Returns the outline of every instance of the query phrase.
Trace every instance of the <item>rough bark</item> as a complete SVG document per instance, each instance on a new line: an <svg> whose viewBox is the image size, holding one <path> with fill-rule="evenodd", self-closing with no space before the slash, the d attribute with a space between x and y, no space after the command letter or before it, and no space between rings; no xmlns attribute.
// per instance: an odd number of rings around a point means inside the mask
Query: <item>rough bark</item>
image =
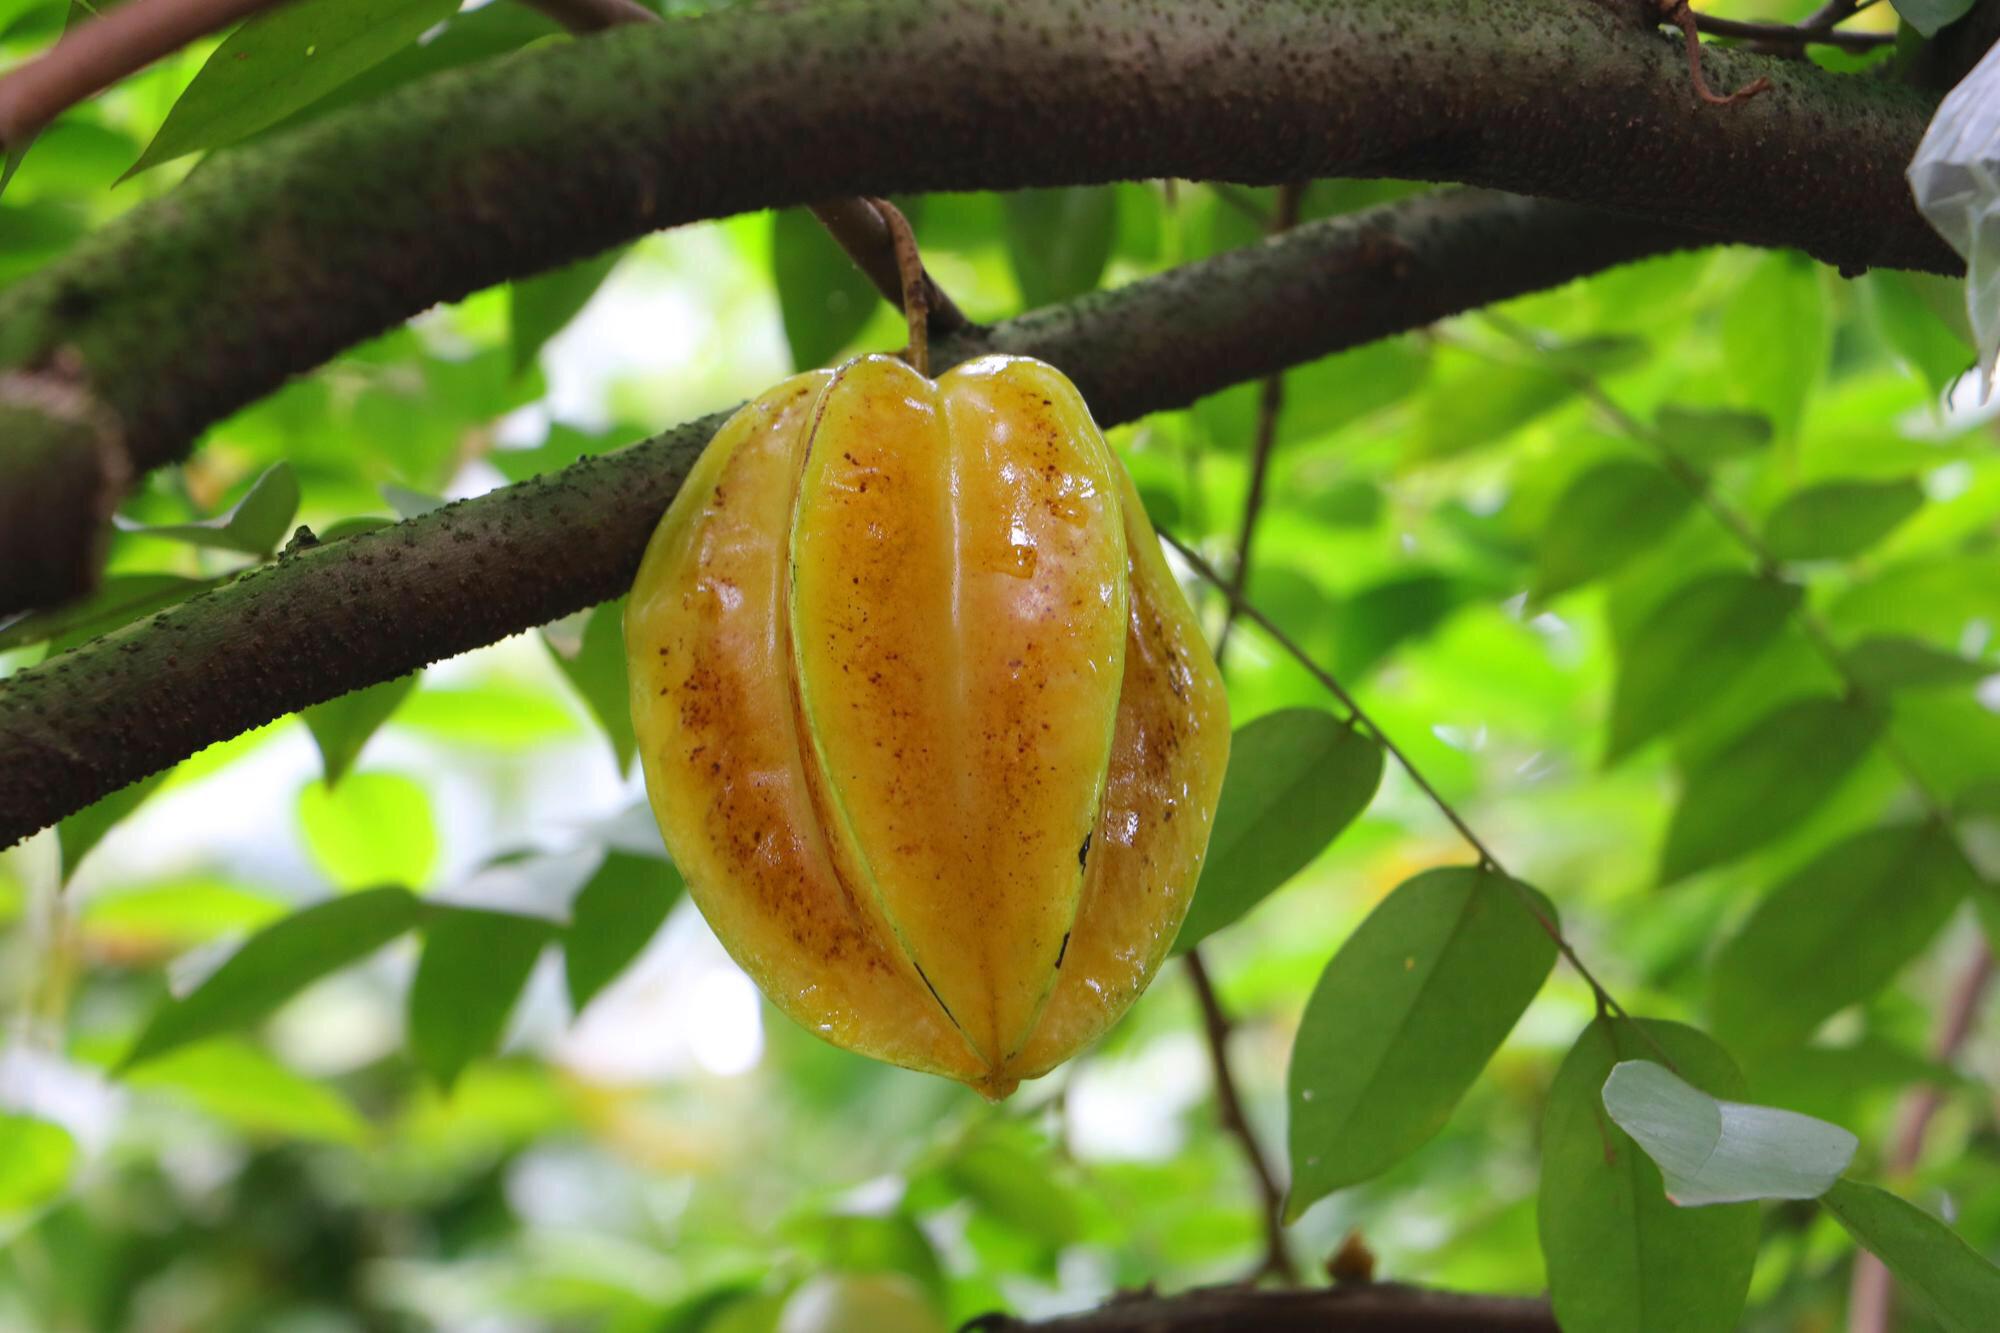
<svg viewBox="0 0 2000 1333"><path fill-rule="evenodd" d="M528 628L621 593L630 582L647 537L720 417L705 418L640 444L377 531L291 554L218 589L0 681L0 847L8 844L126 784L265 721ZM940 342L933 350L938 368L989 350L1035 355L1066 370L1106 426L1188 403L1203 394L1470 308L1662 251L1704 243L1702 236L1563 205L1462 190L1419 198L1347 218L1333 219L1139 283Z"/></svg>
<svg viewBox="0 0 2000 1333"><path fill-rule="evenodd" d="M349 346L436 302L581 257L661 226L854 194L1068 184L1145 176L1256 181L1385 175L1459 181L1620 209L1746 242L1800 247L1847 270L1875 264L1955 271L1957 260L1916 214L1900 176L1933 103L1905 86L1737 52L1707 52L1708 76L1723 87L1769 77L1772 91L1728 109L1698 102L1679 46L1620 7L1560 0L1218 0L1192 7L1160 0L836 0L625 28L433 79L262 145L219 155L171 196L132 213L0 297L0 371L73 357L87 387L116 418L134 474L182 456L204 427ZM10 553L0 544L0 608L60 598L62 588L9 588Z"/></svg>
<svg viewBox="0 0 2000 1333"><path fill-rule="evenodd" d="M1432 1291L1390 1283L1307 1290L1260 1291L1241 1288L1209 1288L1168 1296L1131 1296L1080 1314L1033 1322L1001 1317L973 1322L964 1333L1207 1333L1212 1330L1253 1329L1263 1333L1558 1333L1558 1327L1545 1301Z"/></svg>

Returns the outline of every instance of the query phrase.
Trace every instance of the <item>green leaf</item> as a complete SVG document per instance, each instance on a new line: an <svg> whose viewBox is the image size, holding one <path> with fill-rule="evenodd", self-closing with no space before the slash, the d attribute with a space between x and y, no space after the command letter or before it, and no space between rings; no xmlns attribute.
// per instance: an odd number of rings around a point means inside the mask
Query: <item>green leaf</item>
<svg viewBox="0 0 2000 1333"><path fill-rule="evenodd" d="M1929 823L1867 830L1832 846L1774 890L1722 950L1713 969L1713 1010L1718 1034L1745 1053L1804 1042L1830 1015L1881 990L1941 930L1959 904L1977 887L1978 878L1946 829Z"/></svg>
<svg viewBox="0 0 2000 1333"><path fill-rule="evenodd" d="M1421 874L1399 886L1372 912L1329 963L1307 1005L1295 1042L1288 1079L1292 1188L1287 1207L1291 1218L1335 1189L1375 1176L1433 1137L1539 989L1557 958L1556 944L1535 913L1555 922L1554 908L1532 888L1477 868L1441 868Z"/></svg>
<svg viewBox="0 0 2000 1333"><path fill-rule="evenodd" d="M1394 576L1357 592L1339 605L1334 615L1335 674L1349 682L1359 679L1405 642L1422 638L1437 629L1467 600L1471 590L1464 580L1433 571Z"/></svg>
<svg viewBox="0 0 2000 1333"><path fill-rule="evenodd" d="M0 1110L0 1217L15 1218L35 1211L55 1201L67 1189L77 1156L76 1144L67 1130L56 1124L29 1116Z"/></svg>
<svg viewBox="0 0 2000 1333"><path fill-rule="evenodd" d="M1880 692L1969 685L2000 672L2000 668L1935 648L1924 641L1907 636L1883 635L1868 638L1844 653L1849 672L1867 689Z"/></svg>
<svg viewBox="0 0 2000 1333"><path fill-rule="evenodd" d="M1566 375L1592 377L1612 375L1634 367L1643 362L1648 352L1647 344L1641 338L1615 334L1594 336L1546 344L1537 351L1543 363Z"/></svg>
<svg viewBox="0 0 2000 1333"><path fill-rule="evenodd" d="M1901 18L1926 38L1935 37L1942 28L1956 21L1971 11L1976 0L1891 0L1893 6Z"/></svg>
<svg viewBox="0 0 2000 1333"><path fill-rule="evenodd" d="M405 888L385 887L342 896L306 907L258 932L188 995L162 1003L120 1065L122 1071L199 1040L258 1022L313 982L372 953L417 923L421 904Z"/></svg>
<svg viewBox="0 0 2000 1333"><path fill-rule="evenodd" d="M1659 1021L1634 1022L1601 1018L1586 1028L1554 1077L1543 1116L1537 1217L1554 1314L1565 1333L1726 1333L1737 1328L1758 1251L1760 1220L1754 1203L1693 1210L1677 1208L1667 1199L1658 1167L1605 1115L1600 1093L1616 1064L1664 1051L1686 1078L1712 1096L1742 1098L1746 1091L1742 1075L1723 1048L1692 1027Z"/></svg>
<svg viewBox="0 0 2000 1333"><path fill-rule="evenodd" d="M1184 953L1209 935L1239 919L1305 867L1367 807L1379 785L1385 758L1375 740L1322 710L1297 708L1264 715L1237 731L1231 741L1229 765L1197 890L1174 945L1175 953Z"/></svg>
<svg viewBox="0 0 2000 1333"><path fill-rule="evenodd" d="M869 320L881 300L874 287L807 209L796 208L778 211L773 217L771 262L784 330L796 370L823 366L851 342Z"/></svg>
<svg viewBox="0 0 2000 1333"><path fill-rule="evenodd" d="M129 574L106 576L95 593L75 604L42 612L22 613L0 622L0 651L50 640L52 653L59 652L178 602L209 585L211 581L166 574Z"/></svg>
<svg viewBox="0 0 2000 1333"><path fill-rule="evenodd" d="M1532 596L1539 601L1604 576L1666 539L1694 504L1689 490L1659 468L1645 463L1613 461L1600 465L1573 481L1556 502L1541 540Z"/></svg>
<svg viewBox="0 0 2000 1333"><path fill-rule="evenodd" d="M325 786L330 791L353 764L374 733L390 718L417 683L420 673L414 673L358 690L303 710L300 715L310 731L321 755Z"/></svg>
<svg viewBox="0 0 2000 1333"><path fill-rule="evenodd" d="M567 990L573 1012L581 1013L595 996L630 965L646 947L686 890L680 874L671 864L657 858L612 849L574 900L563 942Z"/></svg>
<svg viewBox="0 0 2000 1333"><path fill-rule="evenodd" d="M161 771L103 797L86 808L62 819L58 824L61 882L67 884L86 855L114 827L129 815L155 791L168 774Z"/></svg>
<svg viewBox="0 0 2000 1333"><path fill-rule="evenodd" d="M1764 540L1772 555L1781 560L1841 559L1851 557L1876 544L1922 508L1925 498L1921 485L1911 478L1888 481L1841 481L1816 485L1790 495L1773 510L1765 521Z"/></svg>
<svg viewBox="0 0 2000 1333"><path fill-rule="evenodd" d="M420 34L456 11L459 0L293 0L252 17L221 43L176 102L161 129L126 176L192 152L221 147L241 140L302 108L415 40Z"/></svg>
<svg viewBox="0 0 2000 1333"><path fill-rule="evenodd" d="M623 598L598 606L589 613L581 639L574 652L568 653L545 630L542 637L554 660L597 721L611 749L621 775L628 771L638 750L633 728L623 632L624 602Z"/></svg>
<svg viewBox="0 0 2000 1333"><path fill-rule="evenodd" d="M1602 1103L1614 1122L1637 1142L1661 1170L1668 1198L1684 1208L1761 1199L1816 1199L1832 1185L1851 1162L1859 1141L1845 1129L1790 1111L1715 1098L1652 1060L1638 1059L1617 1063L1603 1086Z"/></svg>
<svg viewBox="0 0 2000 1333"><path fill-rule="evenodd" d="M1707 465L1758 451L1770 443L1773 433L1771 421L1762 414L1728 409L1700 409L1669 405L1660 408L1655 418L1654 427L1661 444L1686 461L1700 465Z"/></svg>
<svg viewBox="0 0 2000 1333"><path fill-rule="evenodd" d="M1660 882L1668 883L1750 853L1790 831L1828 800L1862 760L1886 724L1884 713L1864 704L1829 698L1808 698L1777 708L1687 774L1681 800L1670 821L1661 865Z"/></svg>
<svg viewBox="0 0 2000 1333"><path fill-rule="evenodd" d="M1496 443L1570 399L1576 387L1561 376L1540 367L1481 361L1451 378L1433 384L1417 404L1415 427L1410 437L1413 456L1423 461L1448 458Z"/></svg>
<svg viewBox="0 0 2000 1333"><path fill-rule="evenodd" d="M226 935L258 929L284 914L287 905L275 897L219 879L199 876L90 895L80 907L79 918L89 939L120 957L143 951L172 951Z"/></svg>
<svg viewBox="0 0 2000 1333"><path fill-rule="evenodd" d="M1721 572L1698 577L1665 597L1636 631L1620 656L1611 709L1606 763L1615 763L1653 738L1671 731L1699 715L1770 646L1803 598L1802 589L1792 583L1735 572Z"/></svg>
<svg viewBox="0 0 2000 1333"><path fill-rule="evenodd" d="M136 535L169 539L204 548L225 550L258 557L268 556L287 536L301 499L299 483L289 463L280 461L263 472L234 506L214 518L181 524L144 526L116 516L118 529Z"/></svg>
<svg viewBox="0 0 2000 1333"><path fill-rule="evenodd" d="M555 270L509 283L508 297L511 369L517 374L533 364L541 348L579 314L629 248L623 246Z"/></svg>
<svg viewBox="0 0 2000 1333"><path fill-rule="evenodd" d="M1876 268L1862 280L1874 329L1901 361L1924 380L1934 395L1940 396L1976 363L1976 350L1959 331L1964 323L1962 313L1957 327L1940 316L1927 294L1927 288L1948 294L1949 299L1962 305L1961 284L1935 275L1921 275Z"/></svg>
<svg viewBox="0 0 2000 1333"><path fill-rule="evenodd" d="M507 1021L544 946L554 936L555 926L543 918L432 903L423 926L425 945L408 997L408 1029L410 1048L419 1065L443 1088L449 1090L468 1064L497 1050Z"/></svg>
<svg viewBox="0 0 2000 1333"><path fill-rule="evenodd" d="M126 1076L126 1083L135 1088L156 1089L184 1099L206 1113L254 1135L358 1145L367 1135L367 1126L353 1105L324 1082L298 1074L249 1041L225 1038L201 1042L157 1058Z"/></svg>
<svg viewBox="0 0 2000 1333"><path fill-rule="evenodd" d="M1009 259L1027 307L1039 307L1064 301L1094 289L1106 267L1117 232L1118 194L1109 186L1077 186L1019 191L1003 196L1005 238Z"/></svg>
<svg viewBox="0 0 2000 1333"><path fill-rule="evenodd" d="M307 846L319 868L335 886L345 890L378 883L421 885L427 881L438 859L438 839L428 795L420 783L399 773L364 772L349 774L336 790L323 781L310 784L300 791L298 810Z"/></svg>
<svg viewBox="0 0 2000 1333"><path fill-rule="evenodd" d="M1764 255L1724 308L1721 366L1735 401L1768 417L1779 438L1790 438L1796 431L1807 401L1820 382L1830 351L1831 335L1818 270L1805 256L1779 252Z"/></svg>
<svg viewBox="0 0 2000 1333"><path fill-rule="evenodd" d="M1931 1214L1879 1188L1842 1179L1824 1194L1822 1203L1858 1242L1877 1256L1895 1277L1901 1290L1912 1297L1950 1333L1981 1333L1992 1328L1995 1310L2000 1310L2000 1271Z"/></svg>

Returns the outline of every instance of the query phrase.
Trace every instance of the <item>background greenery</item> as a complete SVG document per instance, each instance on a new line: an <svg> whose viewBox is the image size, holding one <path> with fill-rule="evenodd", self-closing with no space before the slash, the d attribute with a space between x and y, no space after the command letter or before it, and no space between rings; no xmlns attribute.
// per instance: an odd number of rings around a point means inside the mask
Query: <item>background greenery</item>
<svg viewBox="0 0 2000 1333"><path fill-rule="evenodd" d="M1237 1143L1218 1129L1198 1011L1177 964L1100 1047L1003 1104L825 1047L764 1006L680 896L634 777L615 615L599 610L238 737L0 857L6 1045L0 1056L0 1324L31 1330L809 1329L838 1297L880 1329L1088 1306L1120 1287L1232 1280L1261 1251L1259 1212ZM1775 801L1829 765L1737 740L1782 702L1845 691L1790 610L1722 581L1737 599L1678 620L1655 613L1697 577L1757 572L1757 558L1661 471L1662 440L1754 524L1841 648L1895 635L1864 661L1892 710L1886 734L1960 823L1989 879L2000 864L1999 669L1993 646L2000 481L1988 411L1972 400L1953 284L1886 272L1845 281L1792 254L1721 250L1654 260L1289 373L1248 597L1347 683L1508 866L1553 900L1576 947L1632 1011L1700 1025L1728 1043L1755 1099L1836 1120L1861 1136L1861 1171L1938 1210L1986 1254L2000 1247L2000 1176L1989 1094L2000 1046L1982 1031L1943 1069L1927 1055L1934 1015L1980 938L1968 895L1897 860L1829 916L1849 837L1924 809L1881 743L1821 802ZM492 488L741 400L797 367L901 342L901 325L806 215L785 212L657 236L610 257L430 312L211 430L188 464L155 473L124 509L107 587L87 616L0 626L1 673L268 557L303 522L321 537ZM1364 814L1328 845L1342 814L1265 778L1286 854L1203 881L1204 953L1239 1027L1231 1050L1253 1124L1273 1154L1285 1143L1287 1063L1314 981L1365 913L1412 874L1469 859L1452 830L1393 766ZM1358 1227L1390 1276L1497 1292L1545 1289L1536 1213L1543 1112L1559 1065L1594 1012L1589 989L1559 968L1439 1136L1387 1172L1305 1210L1290 1238L1313 1265ZM216 43L164 62L47 130L0 197L0 280L12 280L200 163L184 153L261 135L436 68L564 37L521 6L376 5L421 15L344 79L274 95L233 122L172 110ZM1157 183L906 201L933 272L974 319L994 319L1258 239L1275 191ZM1259 389L1247 385L1113 434L1157 522L1229 567L1249 477ZM1786 1205L1765 1209L1746 1328L1825 1329L1842 1309L1852 1248L1831 1215ZM1238 625L1226 659L1235 721L1333 702L1256 627ZM274 986L236 988L209 1014L172 1008L249 933L321 904ZM1885 1165L1900 1097L1925 1079L1949 1090L1912 1177ZM63 4L0 0L8 60L46 47L67 16ZM1420 187L1323 181L1305 191L1305 217L1350 211ZM1804 905L1751 933L1744 923L1804 866ZM1707 803L1706 843L1663 854L1676 811ZM1739 791L1746 753L1779 756L1768 791ZM1772 1L1714 12L1796 20L1814 6ZM160 1057L121 1068L140 1036ZM1222 603L1188 582L1219 628Z"/></svg>

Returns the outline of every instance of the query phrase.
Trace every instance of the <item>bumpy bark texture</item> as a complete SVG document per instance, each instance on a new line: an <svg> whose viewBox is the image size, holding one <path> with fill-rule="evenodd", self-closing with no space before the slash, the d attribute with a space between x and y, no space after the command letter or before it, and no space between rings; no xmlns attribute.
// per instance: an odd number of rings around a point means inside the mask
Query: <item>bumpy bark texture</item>
<svg viewBox="0 0 2000 1333"><path fill-rule="evenodd" d="M722 416L697 421L635 446L380 530L289 555L224 586L0 682L0 845L6 845L149 773L268 720L617 596L630 585L651 531ZM1419 198L1363 214L1306 225L1278 239L946 342L933 350L937 370L987 350L1033 355L1064 370L1107 426L1481 304L1554 285L1641 256L1703 243L1695 234L1612 218L1589 210L1469 191Z"/></svg>

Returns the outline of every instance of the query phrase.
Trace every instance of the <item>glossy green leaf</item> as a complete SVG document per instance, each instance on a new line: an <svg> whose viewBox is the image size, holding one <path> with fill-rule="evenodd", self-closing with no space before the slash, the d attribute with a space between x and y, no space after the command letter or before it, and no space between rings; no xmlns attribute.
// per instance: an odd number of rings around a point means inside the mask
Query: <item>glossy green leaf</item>
<svg viewBox="0 0 2000 1333"><path fill-rule="evenodd" d="M1599 465L1573 481L1556 502L1540 541L1532 596L1543 600L1611 573L1631 559L1653 548L1673 531L1694 503L1690 491L1661 469L1646 463L1615 461Z"/></svg>
<svg viewBox="0 0 2000 1333"><path fill-rule="evenodd" d="M1841 559L1851 557L1874 545L1915 514L1924 504L1923 488L1912 478L1889 481L1841 481L1816 485L1790 495L1775 508L1765 521L1764 540L1772 555L1781 560Z"/></svg>
<svg viewBox="0 0 2000 1333"><path fill-rule="evenodd" d="M53 653L97 636L185 599L212 581L167 574L139 573L106 576L97 591L78 603L48 611L18 614L0 622L0 651L47 641Z"/></svg>
<svg viewBox="0 0 2000 1333"><path fill-rule="evenodd" d="M1554 1076L1543 1115L1537 1216L1553 1311L1564 1333L1731 1333L1739 1323L1758 1248L1760 1225L1757 1207L1748 1203L1701 1209L1676 1208L1666 1196L1658 1166L1605 1114L1600 1092L1619 1062L1667 1055L1684 1077L1711 1096L1741 1099L1747 1093L1742 1075L1723 1048L1695 1029L1670 1022L1643 1021L1601 1018L1587 1027Z"/></svg>
<svg viewBox="0 0 2000 1333"><path fill-rule="evenodd" d="M432 903L423 925L424 949L408 997L408 1040L415 1060L442 1088L450 1089L468 1064L497 1050L508 1018L544 946L553 938L555 926L544 918Z"/></svg>
<svg viewBox="0 0 2000 1333"><path fill-rule="evenodd" d="M1003 196L1005 238L1010 262L1027 307L1039 307L1073 298L1096 287L1108 261L1117 232L1118 193L1110 186L1076 186L1018 191Z"/></svg>
<svg viewBox="0 0 2000 1333"><path fill-rule="evenodd" d="M1936 648L1921 640L1901 635L1881 635L1868 638L1844 653L1848 669L1864 688L1880 692L1969 685L2000 672L2000 666L1985 664Z"/></svg>
<svg viewBox="0 0 2000 1333"><path fill-rule="evenodd" d="M1877 1256L1896 1278L1900 1291L1911 1297L1950 1333L1988 1333L2000 1308L2000 1269L1966 1244L1955 1232L1929 1213L1882 1189L1850 1180L1840 1180L1820 1200L1858 1242Z"/></svg>
<svg viewBox="0 0 2000 1333"><path fill-rule="evenodd" d="M1859 1141L1845 1129L1790 1111L1715 1098L1649 1058L1617 1063L1602 1087L1603 1106L1614 1122L1642 1148L1660 1169L1668 1197L1683 1208L1761 1200L1818 1198L1851 1162Z"/></svg>
<svg viewBox="0 0 2000 1333"><path fill-rule="evenodd" d="M324 782L328 789L335 788L377 730L384 724L416 686L420 673L414 673L349 693L303 710L300 714L321 753Z"/></svg>
<svg viewBox="0 0 2000 1333"><path fill-rule="evenodd" d="M1806 698L1781 707L1768 714L1685 776L1682 797L1670 821L1661 863L1660 880L1665 884L1747 854L1791 831L1832 796L1863 759L1885 726L1885 714L1867 705L1830 698Z"/></svg>
<svg viewBox="0 0 2000 1333"><path fill-rule="evenodd" d="M0 1218L16 1218L35 1211L57 1200L66 1190L77 1159L77 1146L68 1131L59 1125L27 1115L0 1110Z"/></svg>
<svg viewBox="0 0 2000 1333"><path fill-rule="evenodd" d="M1901 18L1926 38L1934 37L1944 27L1970 12L1976 0L1890 0L1893 6Z"/></svg>
<svg viewBox="0 0 2000 1333"><path fill-rule="evenodd" d="M1771 892L1718 956L1713 971L1713 1011L1718 1035L1746 1053L1805 1041L1830 1015L1881 990L1938 933L1961 902L1977 887L1978 877L1946 829L1929 823L1870 829L1835 844Z"/></svg>
<svg viewBox="0 0 2000 1333"><path fill-rule="evenodd" d="M624 599L599 605L589 613L582 635L574 650L569 652L545 632L542 637L557 665L596 720L610 746L620 774L629 770L638 750L632 722L623 632Z"/></svg>
<svg viewBox="0 0 2000 1333"><path fill-rule="evenodd" d="M362 1142L368 1127L352 1104L325 1082L294 1072L252 1043L239 1039L212 1039L165 1054L126 1074L125 1082L132 1087L163 1091L251 1135L351 1144Z"/></svg>
<svg viewBox="0 0 2000 1333"><path fill-rule="evenodd" d="M399 774L376 772L351 773L334 789L321 780L301 789L297 809L306 843L318 867L337 888L348 889L379 883L421 885L427 882L438 860L438 838L428 794L419 782Z"/></svg>
<svg viewBox="0 0 2000 1333"><path fill-rule="evenodd" d="M583 310L629 248L621 246L599 255L541 274L509 283L509 346L512 367L517 374L534 362L542 347Z"/></svg>
<svg viewBox="0 0 2000 1333"><path fill-rule="evenodd" d="M89 851L122 820L128 816L158 788L168 774L157 773L107 795L82 810L63 818L57 825L61 859L60 867L62 883L67 884Z"/></svg>
<svg viewBox="0 0 2000 1333"><path fill-rule="evenodd" d="M1293 1183L1287 1209L1292 1218L1326 1194L1378 1174L1434 1137L1543 983L1557 958L1555 942L1536 915L1556 921L1554 908L1531 888L1477 868L1443 868L1422 873L1395 889L1356 930L1325 969L1307 1005L1297 1034L1288 1075L1289 1141Z"/></svg>
<svg viewBox="0 0 2000 1333"><path fill-rule="evenodd" d="M1260 717L1234 733L1226 777L1198 887L1173 949L1182 954L1211 934L1236 921L1297 874L1365 810L1380 784L1384 760L1382 749L1372 738L1321 709L1287 709Z"/></svg>
<svg viewBox="0 0 2000 1333"><path fill-rule="evenodd" d="M1743 573L1723 572L1696 577L1665 598L1636 630L1620 654L1611 710L1606 763L1615 763L1655 737L1666 734L1699 715L1770 646L1804 595L1795 584Z"/></svg>
<svg viewBox="0 0 2000 1333"><path fill-rule="evenodd" d="M385 887L341 896L308 906L258 932L188 995L165 1001L153 1014L121 1065L125 1070L198 1040L257 1023L313 982L371 954L415 925L422 908L405 888Z"/></svg>
<svg viewBox="0 0 2000 1333"><path fill-rule="evenodd" d="M254 16L223 41L172 108L160 130L127 175L192 152L221 147L241 140L302 108L415 40L422 32L456 12L459 0L295 0Z"/></svg>
<svg viewBox="0 0 2000 1333"><path fill-rule="evenodd" d="M1769 444L1773 434L1771 422L1763 414L1727 409L1692 408L1669 405L1660 408L1655 417L1654 428L1661 444L1683 459L1698 465L1707 465L1756 452Z"/></svg>
<svg viewBox="0 0 2000 1333"><path fill-rule="evenodd" d="M121 530L138 535L163 538L205 548L224 550L261 557L270 555L289 534L301 499L299 483L290 464L280 461L263 472L234 506L214 518L189 523L152 526L134 524L119 516L117 524Z"/></svg>
<svg viewBox="0 0 2000 1333"><path fill-rule="evenodd" d="M572 902L571 919L563 937L566 984L573 1012L580 1013L604 987L622 973L650 942L686 890L678 870L659 858L614 849L607 851L604 860Z"/></svg>
<svg viewBox="0 0 2000 1333"><path fill-rule="evenodd" d="M1831 335L1818 266L1801 255L1774 251L1761 257L1746 279L1737 286L1724 310L1721 363L1726 384L1737 404L1767 416L1779 438L1790 438L1796 431L1807 401L1820 383L1830 352Z"/></svg>
<svg viewBox="0 0 2000 1333"><path fill-rule="evenodd" d="M827 364L856 337L883 299L808 209L796 208L778 211L773 217L771 263L783 325L795 369L803 370Z"/></svg>

